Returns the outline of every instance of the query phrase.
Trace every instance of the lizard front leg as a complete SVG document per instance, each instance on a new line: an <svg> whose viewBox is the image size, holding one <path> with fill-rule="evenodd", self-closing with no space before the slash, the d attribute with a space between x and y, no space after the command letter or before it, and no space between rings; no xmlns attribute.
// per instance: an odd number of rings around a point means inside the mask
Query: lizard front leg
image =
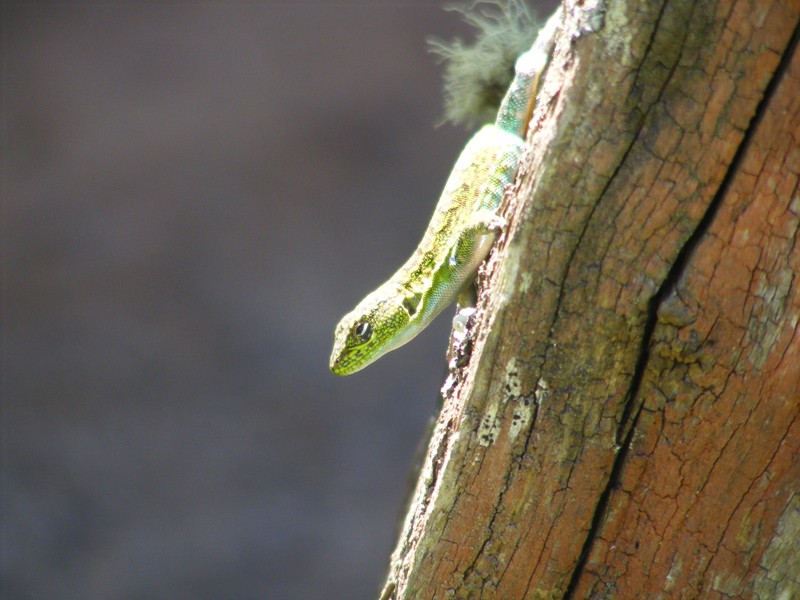
<svg viewBox="0 0 800 600"><path fill-rule="evenodd" d="M506 220L489 209L481 209L472 215L468 224L457 238L448 260L456 268L464 268L468 273L461 288L456 295L456 301L459 308L475 306L477 300L474 282L475 275L479 266L485 259L499 232L505 228Z"/></svg>

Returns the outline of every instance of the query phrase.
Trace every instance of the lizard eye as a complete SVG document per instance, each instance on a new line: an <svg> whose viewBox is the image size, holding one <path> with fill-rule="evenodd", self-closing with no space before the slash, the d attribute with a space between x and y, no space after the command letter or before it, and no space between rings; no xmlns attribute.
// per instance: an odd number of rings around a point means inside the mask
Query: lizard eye
<svg viewBox="0 0 800 600"><path fill-rule="evenodd" d="M372 329L371 324L365 321L360 322L356 323L353 329L353 335L358 339L363 342L365 342L369 340L372 334Z"/></svg>

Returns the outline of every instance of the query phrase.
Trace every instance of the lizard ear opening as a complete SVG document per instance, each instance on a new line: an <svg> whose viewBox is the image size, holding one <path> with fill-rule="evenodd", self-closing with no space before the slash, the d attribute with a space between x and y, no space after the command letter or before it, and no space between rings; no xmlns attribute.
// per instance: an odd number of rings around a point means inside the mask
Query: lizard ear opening
<svg viewBox="0 0 800 600"><path fill-rule="evenodd" d="M409 318L413 318L417 311L421 300L421 294L417 293L412 296L404 298L402 302L403 306L408 314Z"/></svg>

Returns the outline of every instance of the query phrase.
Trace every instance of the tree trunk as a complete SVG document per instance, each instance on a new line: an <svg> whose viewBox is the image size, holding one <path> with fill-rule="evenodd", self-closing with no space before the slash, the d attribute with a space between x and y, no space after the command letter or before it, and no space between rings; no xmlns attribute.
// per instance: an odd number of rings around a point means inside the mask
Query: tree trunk
<svg viewBox="0 0 800 600"><path fill-rule="evenodd" d="M488 264L469 365L449 379L442 408L391 564L384 598L800 598L800 251L798 247L800 151L800 1L590 1L566 3L566 19L538 98L520 177L506 214L510 224Z"/></svg>

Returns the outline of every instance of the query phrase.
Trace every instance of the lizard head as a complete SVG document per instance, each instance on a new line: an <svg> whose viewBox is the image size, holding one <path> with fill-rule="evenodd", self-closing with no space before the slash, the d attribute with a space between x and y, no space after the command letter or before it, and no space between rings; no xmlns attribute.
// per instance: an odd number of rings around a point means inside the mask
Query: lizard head
<svg viewBox="0 0 800 600"><path fill-rule="evenodd" d="M409 326L413 313L408 302L401 293L395 291L391 293L382 287L369 295L352 311L343 317L336 328L333 349L330 360L330 370L337 375L349 375L362 369L386 353L402 345L413 337L413 328Z"/></svg>

